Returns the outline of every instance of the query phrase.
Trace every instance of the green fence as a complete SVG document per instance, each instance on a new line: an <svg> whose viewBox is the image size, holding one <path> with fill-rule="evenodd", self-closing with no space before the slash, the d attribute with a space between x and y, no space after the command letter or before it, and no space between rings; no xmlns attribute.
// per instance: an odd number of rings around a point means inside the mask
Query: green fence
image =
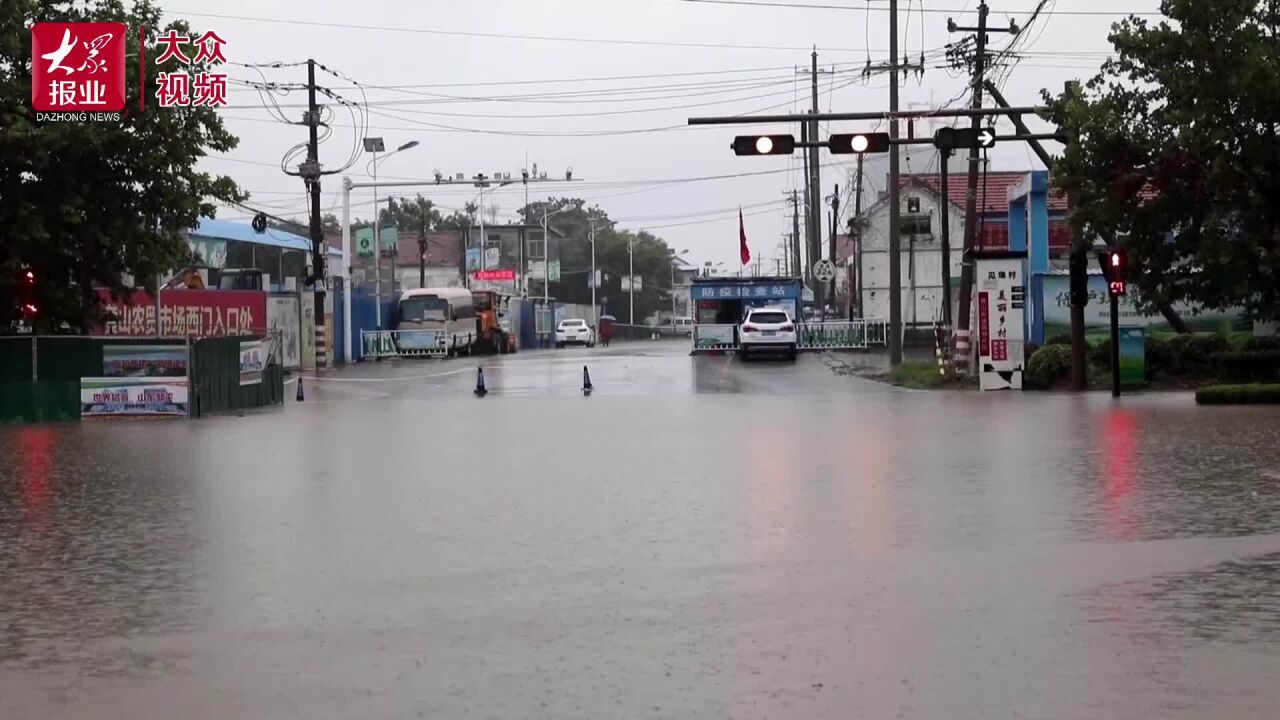
<svg viewBox="0 0 1280 720"><path fill-rule="evenodd" d="M240 350L242 342L260 339L254 336L211 338L199 340L194 345L191 376L192 390L192 416L196 417L284 403L283 370L280 365L269 365L263 370L261 382L242 385L240 373Z"/></svg>
<svg viewBox="0 0 1280 720"><path fill-rule="evenodd" d="M0 422L24 423L77 420L81 417L80 390L81 378L104 376L104 348L113 345L187 345L188 338L110 338L83 336L0 336ZM267 365L262 372L261 382L240 385L240 343L258 337L202 338L191 345L188 369L192 417L283 403L283 369L278 365Z"/></svg>

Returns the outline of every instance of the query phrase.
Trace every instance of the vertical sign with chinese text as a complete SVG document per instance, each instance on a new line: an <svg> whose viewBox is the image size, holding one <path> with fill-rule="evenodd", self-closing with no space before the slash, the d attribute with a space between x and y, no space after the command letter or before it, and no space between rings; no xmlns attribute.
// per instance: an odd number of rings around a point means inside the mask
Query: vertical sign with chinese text
<svg viewBox="0 0 1280 720"><path fill-rule="evenodd" d="M981 390L1021 389L1024 358L1025 269L1022 257L979 258L977 260L978 365Z"/></svg>

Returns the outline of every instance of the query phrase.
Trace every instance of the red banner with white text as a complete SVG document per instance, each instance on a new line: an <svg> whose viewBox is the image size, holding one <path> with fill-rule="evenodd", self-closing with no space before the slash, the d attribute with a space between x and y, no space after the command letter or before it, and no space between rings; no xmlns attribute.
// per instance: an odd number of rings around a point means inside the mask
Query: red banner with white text
<svg viewBox="0 0 1280 720"><path fill-rule="evenodd" d="M160 321L162 336L184 336L209 337L263 333L267 327L266 292L250 290L199 290L174 289L161 291ZM95 334L114 336L156 336L156 305L154 297L146 291L134 291L127 301L114 299L106 289L98 291L106 320L95 329Z"/></svg>

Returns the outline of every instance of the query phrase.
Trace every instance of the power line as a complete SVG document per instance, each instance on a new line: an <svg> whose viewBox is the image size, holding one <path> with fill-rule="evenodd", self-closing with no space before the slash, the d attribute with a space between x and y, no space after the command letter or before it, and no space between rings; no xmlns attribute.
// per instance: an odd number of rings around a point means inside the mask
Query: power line
<svg viewBox="0 0 1280 720"><path fill-rule="evenodd" d="M776 51L794 52L811 50L811 46L797 46L642 40L621 38L600 38L447 30L352 23L327 22L294 18L278 18L221 14L166 8L164 14L177 18L193 17L283 24L294 26L328 27L346 31L361 30L431 35L451 37L465 37L491 39L581 43L590 44L717 49ZM827 52L865 52L865 48L823 48Z"/></svg>
<svg viewBox="0 0 1280 720"><path fill-rule="evenodd" d="M851 11L862 12L866 11L889 12L889 7L875 7L868 1L866 8L843 5L835 5L811 3L779 2L769 2L762 0L679 0L683 2L692 3L770 8ZM1164 15L1156 11L1127 11L1111 10L1107 11L1085 10L1056 10L1046 14L1072 16L1126 17L1131 16L1160 17ZM956 15L968 12L967 8L919 8L918 12L934 14L949 14Z"/></svg>

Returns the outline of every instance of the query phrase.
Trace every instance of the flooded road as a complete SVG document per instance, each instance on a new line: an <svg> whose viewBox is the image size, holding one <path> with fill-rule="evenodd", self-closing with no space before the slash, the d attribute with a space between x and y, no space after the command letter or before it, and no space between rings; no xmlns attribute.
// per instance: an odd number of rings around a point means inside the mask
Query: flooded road
<svg viewBox="0 0 1280 720"><path fill-rule="evenodd" d="M911 392L833 373L817 355L789 364L687 356L679 343L639 344L468 361L369 364L306 382L307 401L249 415L188 422L107 422L0 429L0 718L448 717L627 718L1277 718L1280 700L1280 408L1197 408L1187 393L1124 397ZM489 396L472 396L477 364L484 364ZM584 361L596 390L580 393Z"/></svg>

